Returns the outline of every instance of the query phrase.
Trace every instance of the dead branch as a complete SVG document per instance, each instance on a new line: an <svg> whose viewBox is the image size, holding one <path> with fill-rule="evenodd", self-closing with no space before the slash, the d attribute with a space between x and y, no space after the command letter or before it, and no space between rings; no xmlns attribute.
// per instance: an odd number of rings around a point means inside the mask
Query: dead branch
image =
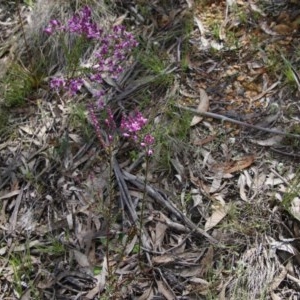
<svg viewBox="0 0 300 300"><path fill-rule="evenodd" d="M180 105L174 105L177 107L201 116L208 117L220 120L223 122L228 122L242 126L266 132L275 134L280 135L297 138L300 139L300 135L296 134L289 133L281 131L275 129L271 129L255 125L233 119L230 118L219 114L208 112L200 112L195 109L187 107Z"/></svg>

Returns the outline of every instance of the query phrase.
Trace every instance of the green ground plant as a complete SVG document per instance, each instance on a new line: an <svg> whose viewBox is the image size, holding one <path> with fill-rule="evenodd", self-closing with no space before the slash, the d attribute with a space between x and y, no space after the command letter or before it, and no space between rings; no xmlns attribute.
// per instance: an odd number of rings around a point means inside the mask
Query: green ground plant
<svg viewBox="0 0 300 300"><path fill-rule="evenodd" d="M23 253L19 253L11 254L8 265L9 264L13 271L13 284L14 290L18 297L23 296L26 290L30 291L31 299L39 299L39 293L34 285L33 281L36 275L36 270L33 264L29 249L28 249Z"/></svg>
<svg viewBox="0 0 300 300"><path fill-rule="evenodd" d="M282 62L282 58L281 58L279 53L274 49L266 45L265 49L261 50L267 55L267 65L268 71L272 74L276 75L277 74L281 74L283 66Z"/></svg>
<svg viewBox="0 0 300 300"><path fill-rule="evenodd" d="M87 142L91 140L94 132L92 126L89 122L86 107L87 106L82 103L77 103L79 104L71 104L70 107L70 114L69 121L70 127L75 129L78 130L85 141Z"/></svg>
<svg viewBox="0 0 300 300"><path fill-rule="evenodd" d="M181 146L179 145L184 145L187 141L189 137L190 127L190 123L192 118L189 112L185 111L180 111L172 105L172 100L168 105L167 103L164 113L164 119L159 126L155 128L154 134L156 142L156 150L154 156L157 162L158 166L158 170L170 172L172 166L171 161L173 154L180 150Z"/></svg>
<svg viewBox="0 0 300 300"><path fill-rule="evenodd" d="M299 212L291 212L292 207L293 203L294 200L299 198L300 190L300 170L298 170L293 179L289 184L283 196L282 202L281 203L284 209L299 220L300 220L300 214L297 213Z"/></svg>
<svg viewBox="0 0 300 300"><path fill-rule="evenodd" d="M43 78L39 75L33 73L20 64L12 64L2 80L1 81L1 85L4 92L4 104L9 107L17 107L24 106L28 102L28 98L42 83Z"/></svg>
<svg viewBox="0 0 300 300"><path fill-rule="evenodd" d="M158 47L154 46L148 46L146 45L142 42L140 42L139 50L136 51L135 54L140 63L148 70L150 70L153 74L158 75L162 74L164 70L168 67L168 61L164 58L166 58L164 53L159 53ZM146 51L141 51L142 48L146 49L144 50Z"/></svg>
<svg viewBox="0 0 300 300"><path fill-rule="evenodd" d="M7 108L6 108L2 105L0 105L0 136L5 134L6 133L8 129L7 127L9 116L8 118Z"/></svg>
<svg viewBox="0 0 300 300"><path fill-rule="evenodd" d="M48 243L36 247L36 252L45 255L49 256L58 257L67 253L67 249L66 248L56 237L49 235L47 238Z"/></svg>

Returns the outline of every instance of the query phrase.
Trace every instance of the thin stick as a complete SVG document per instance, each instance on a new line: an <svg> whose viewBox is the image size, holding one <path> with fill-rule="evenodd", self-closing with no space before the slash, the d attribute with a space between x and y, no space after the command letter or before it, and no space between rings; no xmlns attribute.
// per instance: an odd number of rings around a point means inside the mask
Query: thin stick
<svg viewBox="0 0 300 300"><path fill-rule="evenodd" d="M177 107L201 116L208 117L216 119L227 122L233 123L241 126L250 128L266 132L285 136L299 138L300 140L300 135L285 132L274 129L270 129L255 125L254 125L240 121L233 119L227 117L219 114L208 112L200 112L195 109L194 109L180 105L174 105Z"/></svg>

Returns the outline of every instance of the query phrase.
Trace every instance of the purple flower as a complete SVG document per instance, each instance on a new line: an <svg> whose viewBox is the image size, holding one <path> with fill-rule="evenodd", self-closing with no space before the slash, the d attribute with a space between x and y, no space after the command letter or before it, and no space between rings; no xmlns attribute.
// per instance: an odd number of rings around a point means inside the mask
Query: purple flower
<svg viewBox="0 0 300 300"><path fill-rule="evenodd" d="M125 30L125 27L121 25L117 25L113 26L113 32L118 34L122 34Z"/></svg>
<svg viewBox="0 0 300 300"><path fill-rule="evenodd" d="M137 142L139 138L140 132L147 122L147 119L143 117L143 116L140 112L136 111L134 115L131 116L127 116L123 115L122 117L121 124L120 128L121 128L122 135L127 138L131 138L133 141Z"/></svg>
<svg viewBox="0 0 300 300"><path fill-rule="evenodd" d="M83 80L80 78L74 78L70 79L70 80L68 84L68 88L72 95L75 95L81 88L83 84Z"/></svg>
<svg viewBox="0 0 300 300"><path fill-rule="evenodd" d="M112 112L110 108L106 108L107 117L104 121L106 125L110 132L114 132L116 128L116 124L114 120L114 118Z"/></svg>
<svg viewBox="0 0 300 300"><path fill-rule="evenodd" d="M44 30L44 32L50 35L56 30L61 30L59 29L63 28L58 20L54 19L52 20L50 20L49 24Z"/></svg>
<svg viewBox="0 0 300 300"><path fill-rule="evenodd" d="M63 88L64 86L65 88L66 83L64 79L62 78L52 78L50 82L50 87L53 89L58 90Z"/></svg>
<svg viewBox="0 0 300 300"><path fill-rule="evenodd" d="M130 116L127 116L123 115L121 122L121 130L123 137L125 137L131 139L136 143L140 140L139 145L143 148L145 149L147 155L150 156L154 153L153 152L152 146L154 143L154 137L150 134L143 135L141 131L146 124L147 120L140 112L136 111L134 115Z"/></svg>
<svg viewBox="0 0 300 300"><path fill-rule="evenodd" d="M91 9L87 6L85 6L85 7L72 17L68 22L68 30L73 33L76 33L80 35L84 35L88 38L91 39L95 39L100 37L102 33L102 30L98 28L97 24L93 22L91 13Z"/></svg>
<svg viewBox="0 0 300 300"><path fill-rule="evenodd" d="M148 149L147 151L147 155L150 156L154 155L153 154L153 149Z"/></svg>
<svg viewBox="0 0 300 300"><path fill-rule="evenodd" d="M99 98L97 101L97 106L99 110L103 110L105 106L105 104L102 98Z"/></svg>
<svg viewBox="0 0 300 300"><path fill-rule="evenodd" d="M91 121L92 124L96 132L97 137L101 145L104 149L106 149L108 145L105 142L102 135L100 125L97 118L95 114L94 107L91 105L89 105L89 113Z"/></svg>
<svg viewBox="0 0 300 300"><path fill-rule="evenodd" d="M150 156L153 154L153 149L151 148L155 141L154 137L150 134L146 134L144 137L142 142L141 143L141 147L146 148L146 153L149 157Z"/></svg>
<svg viewBox="0 0 300 300"><path fill-rule="evenodd" d="M133 116L125 116L123 115L121 123L121 130L123 131L123 135L126 136L130 135L135 139L136 134L142 129L147 122L147 119L143 117L143 116L140 112L136 112Z"/></svg>
<svg viewBox="0 0 300 300"><path fill-rule="evenodd" d="M58 20L54 19L53 18L50 22L50 25L54 27L56 27L60 26L60 22Z"/></svg>
<svg viewBox="0 0 300 300"><path fill-rule="evenodd" d="M142 147L145 147L153 145L155 140L153 136L149 134L146 134L144 137L143 142L141 144Z"/></svg>
<svg viewBox="0 0 300 300"><path fill-rule="evenodd" d="M103 81L103 79L101 73L94 73L96 74L91 74L89 77L91 81L99 83L102 83Z"/></svg>
<svg viewBox="0 0 300 300"><path fill-rule="evenodd" d="M97 97L97 106L99 110L103 110L105 106L104 95L105 95L105 91L101 90L100 90L96 93L95 97Z"/></svg>
<svg viewBox="0 0 300 300"><path fill-rule="evenodd" d="M52 27L48 26L49 27L46 27L43 31L48 34L50 35L54 32L53 31Z"/></svg>

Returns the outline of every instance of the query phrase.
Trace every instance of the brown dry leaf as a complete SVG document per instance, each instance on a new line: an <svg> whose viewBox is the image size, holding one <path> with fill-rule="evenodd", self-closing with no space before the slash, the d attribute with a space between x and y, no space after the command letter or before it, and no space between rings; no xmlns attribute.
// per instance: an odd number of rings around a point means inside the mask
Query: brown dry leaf
<svg viewBox="0 0 300 300"><path fill-rule="evenodd" d="M216 139L216 136L215 135L211 135L209 136L205 137L207 138L198 139L194 141L193 142L194 145L197 146L202 146L206 144L211 142L212 141Z"/></svg>
<svg viewBox="0 0 300 300"><path fill-rule="evenodd" d="M212 215L207 219L204 228L204 230L207 231L213 228L214 227L223 220L223 219L227 214L228 210L228 206L224 205L218 205L218 207L214 208L213 211Z"/></svg>
<svg viewBox="0 0 300 300"><path fill-rule="evenodd" d="M226 183L223 183L221 186L222 180L222 178L229 178L232 176L229 174L224 174L222 173L224 172L220 171L216 173L213 179L213 181L208 192L210 194L212 194L222 190L226 185Z"/></svg>
<svg viewBox="0 0 300 300"><path fill-rule="evenodd" d="M2 200L6 199L11 198L17 195L22 191L20 190L15 190L13 191L12 191L3 195L0 196L0 200Z"/></svg>
<svg viewBox="0 0 300 300"><path fill-rule="evenodd" d="M176 171L178 176L177 177L181 183L182 181L185 177L185 169L184 167L180 162L177 156L176 157L175 159L171 159L171 163L174 168Z"/></svg>
<svg viewBox="0 0 300 300"><path fill-rule="evenodd" d="M29 135L34 135L34 132L32 126L24 125L26 126L19 126L20 131L21 130Z"/></svg>
<svg viewBox="0 0 300 300"><path fill-rule="evenodd" d="M143 295L142 295L137 299L140 300L144 300L153 299L154 295L153 289L154 288L150 287L144 291Z"/></svg>
<svg viewBox="0 0 300 300"><path fill-rule="evenodd" d="M240 171L248 167L253 163L255 158L254 155L249 155L238 158L234 161L232 165L227 167L224 169L224 173L232 173Z"/></svg>
<svg viewBox="0 0 300 300"><path fill-rule="evenodd" d="M177 275L186 278L191 277L202 276L200 275L202 272L202 266L198 266L200 265L196 266L191 266L187 268L182 269L181 271L177 273Z"/></svg>
<svg viewBox="0 0 300 300"><path fill-rule="evenodd" d="M243 174L241 174L238 180L238 185L240 189L240 195L241 199L245 201L246 202L250 201L249 200L246 194L245 188L246 184L246 176Z"/></svg>
<svg viewBox="0 0 300 300"><path fill-rule="evenodd" d="M276 89L274 88L282 82L278 81L274 83L270 86L271 87L265 89L263 92L256 96L252 98L252 101L256 101L262 98L272 91L272 90Z"/></svg>
<svg viewBox="0 0 300 300"><path fill-rule="evenodd" d="M137 241L138 237L139 236L135 235L131 238L133 239L129 242L127 242L126 248L124 252L127 256L128 255L131 253L135 246Z"/></svg>
<svg viewBox="0 0 300 300"><path fill-rule="evenodd" d="M290 34L293 30L293 27L291 26L289 26L285 24L277 24L279 25L275 25L272 29L273 30L277 33L281 35L286 35Z"/></svg>
<svg viewBox="0 0 300 300"><path fill-rule="evenodd" d="M32 299L31 294L31 290L29 289L27 289L20 298L20 300L28 300Z"/></svg>
<svg viewBox="0 0 300 300"><path fill-rule="evenodd" d="M267 15L255 4L251 1L248 2L250 2L249 5L250 3L250 8L252 11L257 13L264 17Z"/></svg>
<svg viewBox="0 0 300 300"><path fill-rule="evenodd" d="M18 214L21 203L23 196L24 189L23 186L20 192L17 197L13 212L10 217L9 222L10 223L9 226L10 230L14 231L16 229L17 221ZM26 186L25 190L27 188Z"/></svg>
<svg viewBox="0 0 300 300"><path fill-rule="evenodd" d="M208 272L212 269L213 260L214 256L214 250L212 246L210 246L207 251L204 257L201 261L201 267L202 269L200 275L202 277L206 276Z"/></svg>
<svg viewBox="0 0 300 300"><path fill-rule="evenodd" d="M278 288L281 283L285 278L287 274L288 273L286 268L282 265L279 267L281 268L281 272L274 278L273 279L273 280L270 286L270 290L274 291L275 290Z"/></svg>
<svg viewBox="0 0 300 300"><path fill-rule="evenodd" d="M200 89L200 102L197 108L197 111L200 112L207 112L209 108L209 100L207 95L205 91L206 90ZM199 116L194 116L192 120L190 125L191 127L194 126L203 120L203 117Z"/></svg>
<svg viewBox="0 0 300 300"><path fill-rule="evenodd" d="M157 265L162 264L166 264L174 262L176 258L174 256L167 254L166 255L162 255L153 257L152 262Z"/></svg>
<svg viewBox="0 0 300 300"><path fill-rule="evenodd" d="M153 242L154 246L154 250L159 251L161 250L161 245L164 239L166 231L168 227L167 225L161 222L156 222L155 233L154 239Z"/></svg>
<svg viewBox="0 0 300 300"><path fill-rule="evenodd" d="M253 143L261 146L273 146L278 144L283 140L283 136L277 135L276 135L272 137L264 140L249 140Z"/></svg>
<svg viewBox="0 0 300 300"><path fill-rule="evenodd" d="M126 13L117 18L114 22L113 26L115 26L123 24L123 22L126 18L128 13L126 11Z"/></svg>
<svg viewBox="0 0 300 300"><path fill-rule="evenodd" d="M85 267L90 267L90 264L86 255L82 253L77 250L74 249L73 251L75 260L76 260L78 264L82 267L87 268Z"/></svg>
<svg viewBox="0 0 300 300"><path fill-rule="evenodd" d="M87 298L85 299L94 299L94 298L98 293L103 291L106 285L107 278L108 272L108 263L106 257L104 257L102 265L102 270L101 274L93 277L97 280L96 286L91 290L88 293L85 297Z"/></svg>
<svg viewBox="0 0 300 300"><path fill-rule="evenodd" d="M16 246L13 247L13 251L16 252L23 252L29 249L34 247L43 246L44 244L37 240L33 240L35 241L32 241L27 244L23 244ZM8 250L9 252L9 247L7 246L3 246L5 247L0 248L0 254L1 256L5 254Z"/></svg>
<svg viewBox="0 0 300 300"><path fill-rule="evenodd" d="M157 280L156 283L157 283L158 291L163 294L164 297L168 300L172 300L176 299L176 295L169 289L168 289L163 281L159 280Z"/></svg>
<svg viewBox="0 0 300 300"><path fill-rule="evenodd" d="M290 242L294 240L294 239L283 240L277 241L272 237L271 236L267 236L267 240L269 244L272 248L272 250L280 250L288 253L295 257L296 256L299 254L298 250L293 246L292 246Z"/></svg>
<svg viewBox="0 0 300 300"><path fill-rule="evenodd" d="M291 201L290 212L296 219L300 221L300 198L298 197L296 197Z"/></svg>
<svg viewBox="0 0 300 300"><path fill-rule="evenodd" d="M194 20L197 26L198 26L199 31L202 37L203 36L204 36L206 32L205 28L202 22L199 17L195 16L194 15Z"/></svg>
<svg viewBox="0 0 300 300"><path fill-rule="evenodd" d="M271 296L272 300L281 300L282 299L281 296L278 295L273 292L271 292Z"/></svg>
<svg viewBox="0 0 300 300"><path fill-rule="evenodd" d="M222 282L222 287L221 291L218 296L218 300L227 300L228 298L226 296L226 289L230 282L232 281L233 277L232 275L227 281L224 285Z"/></svg>

